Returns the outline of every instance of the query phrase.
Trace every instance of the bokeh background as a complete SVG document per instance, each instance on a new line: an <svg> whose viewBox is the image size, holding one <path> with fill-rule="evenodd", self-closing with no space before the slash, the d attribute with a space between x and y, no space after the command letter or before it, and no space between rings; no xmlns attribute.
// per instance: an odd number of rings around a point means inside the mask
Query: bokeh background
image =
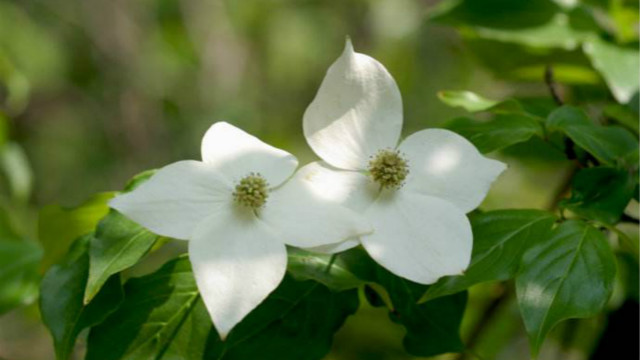
<svg viewBox="0 0 640 360"><path fill-rule="evenodd" d="M0 2L0 215L0 236L16 236L33 245L33 256L26 261L39 261L37 210L47 204L77 205L96 192L117 190L136 173L182 159L198 159L201 136L214 121L224 120L297 155L303 164L314 159L302 135L301 119L329 66L340 55L347 35L351 37L356 49L381 61L395 78L403 95L405 120L404 135L428 127L442 126L455 117L469 115L464 110L447 106L436 96L440 90L470 90L496 100L516 96L541 114L554 105L543 77L546 66L552 66L564 100L584 106L598 118L614 112L637 134L637 114L638 62L638 2L618 0L484 0L480 1L392 0L20 0ZM536 140L495 155L511 165L484 203L483 208L550 208L569 168L562 154ZM511 291L509 283L473 288L462 334L485 359L527 359L527 339L513 297L496 305L493 299ZM402 351L403 328L390 323L384 310L364 306L337 335L329 359L411 359ZM37 306L29 303L37 296L37 285L26 285L29 295L18 300L28 304L0 315L0 359L53 359L51 339L39 321ZM569 321L555 329L542 352L542 359L583 359L593 352L610 321L605 317ZM637 307L621 287L608 308L615 312L627 305L637 321ZM601 58L591 52L593 41L604 42L607 53ZM628 338L637 345L637 322L632 322ZM628 276L637 280L637 269L633 263ZM10 271L0 263L0 279ZM82 358L82 340L76 356Z"/></svg>

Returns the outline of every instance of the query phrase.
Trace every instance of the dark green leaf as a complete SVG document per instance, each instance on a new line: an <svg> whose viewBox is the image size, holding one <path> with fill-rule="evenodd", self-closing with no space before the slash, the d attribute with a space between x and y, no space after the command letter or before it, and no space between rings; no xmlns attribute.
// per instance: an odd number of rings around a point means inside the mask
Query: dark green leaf
<svg viewBox="0 0 640 360"><path fill-rule="evenodd" d="M309 360L324 358L331 348L333 335L342 325L347 317L355 312L358 306L358 298L356 289L340 292L333 292L321 284L313 281L298 282L287 275L279 287L256 309L232 331L226 341L221 342L213 331L207 351L206 358L229 360L255 359L294 360L302 359Z"/></svg>
<svg viewBox="0 0 640 360"><path fill-rule="evenodd" d="M90 246L90 265L89 276L83 300L88 303L98 292L104 283L113 275L136 264L149 250L159 237L112 209L109 214L98 224Z"/></svg>
<svg viewBox="0 0 640 360"><path fill-rule="evenodd" d="M130 279L124 286L125 300L120 307L101 324L91 329L89 337L87 359L159 359L163 358L194 359L202 359L206 340L211 327L210 318L200 298L191 270L190 263L186 257L181 257L166 264L154 273L143 277Z"/></svg>
<svg viewBox="0 0 640 360"><path fill-rule="evenodd" d="M637 157L638 149L638 141L635 136L627 130L623 128L611 126L605 127L596 125L592 123L584 112L577 108L568 106L564 106L559 108L550 114L547 120L547 127L549 131L560 131L567 135L575 144L591 154L602 163L614 166L619 165L632 166L636 165L631 159Z"/></svg>
<svg viewBox="0 0 640 360"><path fill-rule="evenodd" d="M428 300L462 291L476 284L489 281L502 281L512 278L516 274L522 255L530 245L542 242L548 239L555 217L549 212L538 210L500 210L478 214L471 217L474 239L474 243L471 263L464 275L446 277L441 279L428 289L421 301Z"/></svg>
<svg viewBox="0 0 640 360"><path fill-rule="evenodd" d="M114 277L107 282L91 303L85 306L83 302L83 294L88 275L89 259L88 250L91 233L75 241L69 251L60 264L52 266L47 272L42 280L41 287L40 309L44 323L49 329L53 337L57 359L61 360L69 358L73 350L76 338L81 330L99 323L118 307L122 300L123 295L119 277Z"/></svg>
<svg viewBox="0 0 640 360"><path fill-rule="evenodd" d="M343 260L339 255L335 257L332 263L332 255L314 253L295 248L288 248L288 272L297 280L314 280L323 284L333 290L340 291L359 287L365 283L356 277L345 265Z"/></svg>
<svg viewBox="0 0 640 360"><path fill-rule="evenodd" d="M627 171L613 168L603 167L581 169L574 177L572 181L572 188L571 197L562 203L561 205L582 216L609 224L613 224L618 222L626 207L633 196L636 185L635 179Z"/></svg>
<svg viewBox="0 0 640 360"><path fill-rule="evenodd" d="M558 226L548 240L540 242L529 249L523 257L522 266L516 278L516 291L521 312L530 339L532 355L536 355L546 335L558 322L570 318L581 318L594 315L602 309L611 294L616 270L614 256L605 236L597 229L581 221L569 220Z"/></svg>
<svg viewBox="0 0 640 360"><path fill-rule="evenodd" d="M508 147L515 144L527 141L533 136L543 136L543 129L541 123L529 116L516 114L506 114L502 115L497 115L494 119L487 122L480 122L465 118L459 118L454 120L445 127L465 137L477 147L480 152L487 153Z"/></svg>
<svg viewBox="0 0 640 360"><path fill-rule="evenodd" d="M80 236L84 235L93 231L99 220L107 214L108 210L107 201L113 197L113 193L101 193L94 196L79 206L68 210L57 205L51 205L43 207L39 213L38 230L39 240L44 249L44 256L42 260L41 269L46 270L52 265L58 262L64 255L73 241Z"/></svg>
<svg viewBox="0 0 640 360"><path fill-rule="evenodd" d="M421 304L416 304L429 286L417 284L394 275L378 265L360 248L356 248L341 254L345 263L352 272L358 275L361 279L378 284L386 290L389 300L392 306L390 310L390 318L395 322L402 324L407 330L403 343L408 353L417 356L430 356L450 352L459 352L465 349L460 337L459 330L466 304L467 296L466 292L462 292L452 295L446 296ZM388 302L381 298L383 304Z"/></svg>
<svg viewBox="0 0 640 360"><path fill-rule="evenodd" d="M38 273L38 265L42 256L42 250L34 244L26 241L2 238L0 235L0 279L0 314L20 305L29 303L36 298L38 291L39 274Z"/></svg>

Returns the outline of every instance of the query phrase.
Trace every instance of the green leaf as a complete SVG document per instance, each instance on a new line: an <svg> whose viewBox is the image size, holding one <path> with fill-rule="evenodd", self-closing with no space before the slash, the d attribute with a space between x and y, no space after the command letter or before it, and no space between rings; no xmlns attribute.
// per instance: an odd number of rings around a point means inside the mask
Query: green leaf
<svg viewBox="0 0 640 360"><path fill-rule="evenodd" d="M614 224L618 222L625 209L629 202L633 197L636 186L636 181L627 171L606 167L594 167L580 170L574 177L572 181L572 188L571 197L561 203L561 206L569 209L579 215L608 224Z"/></svg>
<svg viewBox="0 0 640 360"><path fill-rule="evenodd" d="M521 269L516 278L516 291L520 309L530 340L532 353L535 357L546 335L558 322L570 318L582 318L592 316L602 310L612 292L616 270L614 256L605 236L597 229L581 221L569 220L558 226L553 232L551 238L536 244L525 253Z"/></svg>
<svg viewBox="0 0 640 360"><path fill-rule="evenodd" d="M614 104L608 104L603 110L603 114L608 117L616 120L620 124L635 132L637 134L639 131L639 124L638 120L639 114L635 111L628 105Z"/></svg>
<svg viewBox="0 0 640 360"><path fill-rule="evenodd" d="M332 262L332 255L314 253L295 248L288 248L288 272L297 280L314 280L321 283L333 290L340 291L356 288L366 283L355 276L345 265L344 261L340 255L336 255Z"/></svg>
<svg viewBox="0 0 640 360"><path fill-rule="evenodd" d="M198 292L189 261L186 257L181 257L167 263L154 273L142 277L129 279L124 286L125 299L121 306L100 325L91 329L88 340L88 350L86 359L108 360L113 359L159 359L163 358L202 359L207 337L211 327L211 321Z"/></svg>
<svg viewBox="0 0 640 360"><path fill-rule="evenodd" d="M101 291L90 304L84 306L83 301L83 294L88 275L89 259L88 252L89 242L92 235L88 234L80 238L73 244L61 263L53 266L49 269L42 280L41 287L40 309L44 324L49 328L54 340L56 358L60 360L68 359L72 353L77 336L81 330L99 323L117 308L122 301L123 295L119 277L114 277L107 282Z"/></svg>
<svg viewBox="0 0 640 360"><path fill-rule="evenodd" d="M129 219L112 209L110 212L98 225L90 245L90 260L89 275L83 301L87 304L98 292L103 285L111 276L136 264L149 250L159 237Z"/></svg>
<svg viewBox="0 0 640 360"><path fill-rule="evenodd" d="M38 224L38 232L39 240L44 249L44 255L41 266L41 270L46 270L52 265L58 262L64 255L68 249L70 244L77 238L93 231L98 221L108 213L108 208L107 201L113 197L113 193L100 193L95 195L79 206L68 210L57 205L52 205L46 206L40 210Z"/></svg>
<svg viewBox="0 0 640 360"><path fill-rule="evenodd" d="M468 91L440 91L437 95L440 100L446 104L453 107L460 107L470 112L486 111L499 103L498 101L487 99L475 93Z"/></svg>
<svg viewBox="0 0 640 360"><path fill-rule="evenodd" d="M567 135L574 143L595 157L601 163L614 166L618 165L629 166L633 166L638 165L631 160L637 157L638 149L638 141L635 136L627 130L623 128L611 126L606 127L594 125L582 110L569 106L563 106L552 112L547 119L546 123L548 131L560 131Z"/></svg>
<svg viewBox="0 0 640 360"><path fill-rule="evenodd" d="M24 202L28 201L32 189L33 175L29 161L22 147L18 143L9 142L0 148L0 166L1 174L7 179L8 187L11 191L10 193L13 199L17 201Z"/></svg>
<svg viewBox="0 0 640 360"><path fill-rule="evenodd" d="M188 258L181 257L166 264L155 273L143 277L130 279L125 285L125 303L103 323L90 331L87 359L99 359L103 360L129 358L136 359L201 359L205 358L226 359L320 359L329 351L333 334L342 324L347 316L354 313L359 303L356 290L333 292L315 281L299 282L287 275L278 288L257 308L235 327L224 342L220 340L211 325L210 318L199 296Z"/></svg>
<svg viewBox="0 0 640 360"><path fill-rule="evenodd" d="M4 238L0 235L0 279L0 315L15 307L32 302L37 297L39 281L38 265L42 255L42 250L36 245L30 242Z"/></svg>
<svg viewBox="0 0 640 360"><path fill-rule="evenodd" d="M374 262L362 249L356 248L341 254L345 263L353 273L357 274L361 279L378 284L386 290L386 294L380 294L388 297L391 304L390 317L393 321L401 324L408 330L403 342L405 349L411 354L417 356L430 356L450 352L459 352L465 349L460 337L459 330L466 304L467 296L466 292L462 292L419 304L418 301L425 292L429 286L414 283L394 275ZM383 298L381 303L388 303Z"/></svg>
<svg viewBox="0 0 640 360"><path fill-rule="evenodd" d="M421 302L462 291L476 284L491 281L503 281L514 277L518 269L522 255L532 244L539 243L548 239L551 228L555 220L555 216L549 212L538 210L499 210L478 214L471 217L474 241L471 263L464 275L444 277L429 288L422 298Z"/></svg>
<svg viewBox="0 0 640 360"><path fill-rule="evenodd" d="M584 50L586 54L590 59L594 68L600 72L617 101L621 103L626 103L631 100L635 93L639 92L640 64L640 58L637 47L624 47L613 44L596 37L593 37L584 44Z"/></svg>
<svg viewBox="0 0 640 360"><path fill-rule="evenodd" d="M498 115L492 120L485 122L480 122L467 118L458 118L454 120L445 127L465 137L471 142L483 153L487 153L505 148L528 140L535 135L543 137L543 128L540 122L529 116L516 114L505 114Z"/></svg>
<svg viewBox="0 0 640 360"><path fill-rule="evenodd" d="M293 360L303 359L308 360L323 359L330 350L333 336L342 325L347 317L356 311L359 303L356 289L334 293L318 282L312 281L299 282L287 275L277 289L256 309L233 330L223 343L213 333L208 346L205 358L228 360L234 359Z"/></svg>

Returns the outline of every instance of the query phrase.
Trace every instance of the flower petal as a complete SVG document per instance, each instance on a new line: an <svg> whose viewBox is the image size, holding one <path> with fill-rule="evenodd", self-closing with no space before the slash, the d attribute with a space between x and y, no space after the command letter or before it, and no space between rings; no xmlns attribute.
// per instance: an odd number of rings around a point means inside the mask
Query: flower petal
<svg viewBox="0 0 640 360"><path fill-rule="evenodd" d="M439 197L449 201L465 212L469 212L479 206L488 192L492 183L507 167L504 163L484 157L468 140L453 132L442 129L429 129L414 133L401 143L398 149L408 157L410 172L405 185L406 189L428 195Z"/></svg>
<svg viewBox="0 0 640 360"><path fill-rule="evenodd" d="M384 191L378 201L371 206L365 215L375 225L375 230L372 234L361 237L361 242L370 255L381 265L397 275L422 284L430 284L436 282L441 276L460 274L466 269L470 261L472 246L472 235L470 223L464 213L456 206L439 198L401 191Z"/></svg>
<svg viewBox="0 0 640 360"><path fill-rule="evenodd" d="M256 307L278 286L285 274L287 261L286 248L273 232L251 214L243 213L239 211L221 211L215 216L210 217L197 228L192 239L189 243L189 254L198 288L215 326L221 338L225 339L230 330Z"/></svg>
<svg viewBox="0 0 640 360"><path fill-rule="evenodd" d="M351 43L347 41L344 52L328 70L316 96L305 112L303 120L303 129L307 141L316 154L328 163L341 169L356 170L366 169L369 158L381 149L396 147L402 128L402 102L399 90L394 80L382 64L367 55L354 52Z"/></svg>
<svg viewBox="0 0 640 360"><path fill-rule="evenodd" d="M296 175L279 188L273 191L260 213L260 218L272 228L278 231L286 244L306 248L337 243L372 231L371 226L357 213L328 198L314 189L309 178L311 167L307 166L298 171Z"/></svg>
<svg viewBox="0 0 640 360"><path fill-rule="evenodd" d="M378 196L379 190L379 186L372 181L369 177L360 172L339 170L334 168L322 162L313 162L304 166L298 170L297 175L304 177L311 189L317 196L330 201L341 204L357 212L362 212L372 204Z"/></svg>
<svg viewBox="0 0 640 360"><path fill-rule="evenodd" d="M298 164L297 158L287 152L269 145L238 128L225 122L217 122L210 127L203 138L201 148L202 157L204 162L214 167L235 183L251 173L258 173L266 179L271 187L276 187L293 174Z"/></svg>
<svg viewBox="0 0 640 360"><path fill-rule="evenodd" d="M203 163L198 161L187 160L174 163L164 167L158 171L147 181L131 192L117 196L109 202L110 206L151 231L161 235L184 240L189 239L195 227L217 208L230 205L232 199L232 187L229 181L219 176L215 170Z"/></svg>

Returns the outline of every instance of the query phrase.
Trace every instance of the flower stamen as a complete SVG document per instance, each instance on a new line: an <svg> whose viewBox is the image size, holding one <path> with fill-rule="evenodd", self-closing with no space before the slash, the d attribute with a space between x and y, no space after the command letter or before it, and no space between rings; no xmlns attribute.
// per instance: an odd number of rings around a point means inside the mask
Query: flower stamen
<svg viewBox="0 0 640 360"><path fill-rule="evenodd" d="M260 208L265 204L268 197L268 182L258 173L250 173L250 174L241 179L235 187L235 191L233 193L234 200L239 204L256 210Z"/></svg>
<svg viewBox="0 0 640 360"><path fill-rule="evenodd" d="M379 150L377 154L370 159L369 164L369 172L373 180L379 184L383 188L389 189L394 188L396 189L402 187L406 178L409 173L409 169L408 162L402 154L398 150L384 149L383 150Z"/></svg>

